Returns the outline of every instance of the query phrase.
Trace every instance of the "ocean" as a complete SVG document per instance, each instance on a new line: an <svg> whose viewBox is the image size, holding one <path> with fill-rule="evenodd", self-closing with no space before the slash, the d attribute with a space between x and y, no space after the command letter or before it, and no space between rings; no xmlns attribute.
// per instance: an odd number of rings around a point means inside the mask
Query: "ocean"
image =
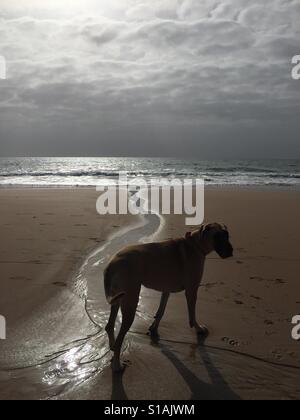
<svg viewBox="0 0 300 420"><path fill-rule="evenodd" d="M126 171L129 178L143 177L147 179L161 177L170 180L175 178L186 179L201 178L205 180L206 185L217 186L267 186L298 187L300 179L300 160L271 160L209 161L157 158L0 158L0 186L34 186L39 187L90 186L105 185L118 178L120 171Z"/></svg>

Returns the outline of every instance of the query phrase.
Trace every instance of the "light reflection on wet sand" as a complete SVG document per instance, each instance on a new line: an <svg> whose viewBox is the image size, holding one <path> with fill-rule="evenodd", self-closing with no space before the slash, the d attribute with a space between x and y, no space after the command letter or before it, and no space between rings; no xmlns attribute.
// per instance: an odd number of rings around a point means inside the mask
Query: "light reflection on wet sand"
<svg viewBox="0 0 300 420"><path fill-rule="evenodd" d="M141 219L140 223L129 231L121 230L110 239L107 243L96 250L85 260L76 276L73 285L73 292L85 300L85 309L91 321L99 331L93 335L65 345L56 353L47 355L36 365L0 371L0 380L2 388L6 390L7 398L9 398L10 390L20 389L18 399L48 399L57 398L84 383L100 373L110 365L111 355L106 334L104 330L109 314L109 308L103 293L102 280L102 273L107 263L113 254L127 244L142 241L146 238L153 235L160 227L160 218L155 215L149 215ZM136 316L144 319L148 319L144 309L140 306ZM125 352L130 341L129 335L124 347Z"/></svg>

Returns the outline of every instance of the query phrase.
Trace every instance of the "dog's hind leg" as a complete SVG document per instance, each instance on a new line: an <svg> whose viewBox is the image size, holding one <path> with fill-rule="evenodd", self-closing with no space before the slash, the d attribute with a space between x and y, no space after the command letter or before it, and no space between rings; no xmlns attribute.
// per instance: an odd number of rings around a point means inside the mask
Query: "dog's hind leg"
<svg viewBox="0 0 300 420"><path fill-rule="evenodd" d="M163 293L161 299L160 305L158 310L155 316L155 320L149 329L150 334L152 338L157 338L159 337L158 330L159 325L162 319L165 312L166 308L170 295L170 293Z"/></svg>
<svg viewBox="0 0 300 420"><path fill-rule="evenodd" d="M116 320L119 310L119 303L118 303L111 306L111 311L109 320L107 325L105 329L108 335L109 339L109 345L111 350L113 350L115 343L115 334L114 336L115 324Z"/></svg>
<svg viewBox="0 0 300 420"><path fill-rule="evenodd" d="M120 358L121 350L125 336L130 329L134 321L139 299L140 287L136 291L132 291L124 296L121 302L122 320L122 325L114 346L114 356L112 360L112 369L115 373L124 370L120 362Z"/></svg>

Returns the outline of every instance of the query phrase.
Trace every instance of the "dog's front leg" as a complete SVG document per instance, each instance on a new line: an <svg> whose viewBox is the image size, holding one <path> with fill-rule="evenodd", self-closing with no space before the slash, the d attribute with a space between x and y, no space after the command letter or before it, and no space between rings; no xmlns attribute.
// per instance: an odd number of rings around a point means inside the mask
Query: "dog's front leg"
<svg viewBox="0 0 300 420"><path fill-rule="evenodd" d="M208 330L206 326L200 325L197 323L196 318L196 307L198 290L199 286L190 286L186 288L186 293L185 291L187 301L189 317L189 323L191 328L195 328L197 334L203 335L207 335L208 334Z"/></svg>
<svg viewBox="0 0 300 420"><path fill-rule="evenodd" d="M159 336L158 333L158 329L160 322L162 319L165 312L166 308L170 295L170 293L163 293L161 299L160 305L158 310L155 316L155 320L149 329L149 330L151 337L156 338L160 337Z"/></svg>

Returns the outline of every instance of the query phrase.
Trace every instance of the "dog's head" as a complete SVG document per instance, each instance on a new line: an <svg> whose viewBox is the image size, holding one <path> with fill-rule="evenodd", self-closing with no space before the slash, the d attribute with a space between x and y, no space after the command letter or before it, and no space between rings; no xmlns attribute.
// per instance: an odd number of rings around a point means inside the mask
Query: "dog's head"
<svg viewBox="0 0 300 420"><path fill-rule="evenodd" d="M216 223L202 225L199 229L192 233L187 233L186 237L188 238L191 237L199 241L199 246L208 254L213 251L216 251L219 256L224 259L229 258L233 256L233 247L230 242L229 233L227 227L224 225Z"/></svg>

